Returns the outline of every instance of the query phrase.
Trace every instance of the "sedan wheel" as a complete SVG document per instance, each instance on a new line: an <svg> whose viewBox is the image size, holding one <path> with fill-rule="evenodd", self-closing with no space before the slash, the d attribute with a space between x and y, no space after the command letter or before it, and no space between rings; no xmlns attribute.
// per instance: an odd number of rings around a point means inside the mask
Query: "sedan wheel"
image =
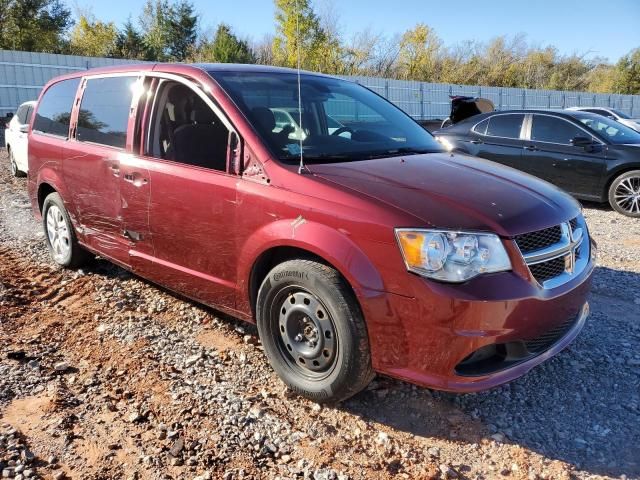
<svg viewBox="0 0 640 480"><path fill-rule="evenodd" d="M640 217L640 171L632 171L624 174L614 180L611 185L609 192L609 201L613 209L624 215L634 217Z"/></svg>

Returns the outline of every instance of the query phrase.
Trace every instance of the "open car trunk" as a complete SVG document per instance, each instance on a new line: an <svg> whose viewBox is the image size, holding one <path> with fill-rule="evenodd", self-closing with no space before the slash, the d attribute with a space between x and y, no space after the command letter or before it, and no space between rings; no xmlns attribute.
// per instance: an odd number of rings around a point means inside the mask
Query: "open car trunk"
<svg viewBox="0 0 640 480"><path fill-rule="evenodd" d="M485 98L464 96L451 96L451 111L449 119L451 124L455 124L470 117L483 113L491 112L495 110L493 102Z"/></svg>

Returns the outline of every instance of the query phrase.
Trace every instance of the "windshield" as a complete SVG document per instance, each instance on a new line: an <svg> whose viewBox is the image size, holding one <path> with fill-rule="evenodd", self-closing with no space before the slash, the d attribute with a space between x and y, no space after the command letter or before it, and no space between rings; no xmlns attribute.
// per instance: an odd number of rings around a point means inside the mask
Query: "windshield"
<svg viewBox="0 0 640 480"><path fill-rule="evenodd" d="M209 74L217 80L256 128L263 139L280 160L290 163L298 162L300 158L300 140L305 161L314 162L327 162L350 161L392 156L444 151L439 143L427 132L397 107L365 88L349 81L312 75L301 74L302 125L298 103L297 73L266 72L262 73L215 71Z"/></svg>
<svg viewBox="0 0 640 480"><path fill-rule="evenodd" d="M640 144L640 133L614 120L602 116L591 114L577 114L574 116L588 128L614 144Z"/></svg>

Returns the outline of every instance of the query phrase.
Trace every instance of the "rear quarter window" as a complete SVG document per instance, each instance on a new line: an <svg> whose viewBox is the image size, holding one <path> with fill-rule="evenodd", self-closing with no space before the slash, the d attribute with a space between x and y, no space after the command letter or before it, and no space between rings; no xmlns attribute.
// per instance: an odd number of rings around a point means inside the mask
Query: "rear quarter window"
<svg viewBox="0 0 640 480"><path fill-rule="evenodd" d="M37 109L33 127L33 131L65 137L68 136L72 106L75 98L77 89L80 82L80 78L76 78L61 81L51 86L44 94L39 104Z"/></svg>
<svg viewBox="0 0 640 480"><path fill-rule="evenodd" d="M124 149L126 142L127 128L133 93L133 87L138 78L134 76L111 77L88 79L82 98L78 118L77 139L81 141L90 142Z"/></svg>

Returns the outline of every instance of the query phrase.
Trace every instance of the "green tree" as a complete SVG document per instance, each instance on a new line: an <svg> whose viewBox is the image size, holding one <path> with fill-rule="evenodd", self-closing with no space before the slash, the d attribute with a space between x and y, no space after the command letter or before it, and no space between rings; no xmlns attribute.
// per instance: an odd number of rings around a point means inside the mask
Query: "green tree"
<svg viewBox="0 0 640 480"><path fill-rule="evenodd" d="M122 58L133 59L144 59L145 55L142 37L135 27L130 19L128 19L122 30L118 32L116 44L117 55Z"/></svg>
<svg viewBox="0 0 640 480"><path fill-rule="evenodd" d="M167 0L147 0L139 19L141 29L144 33L142 37L142 41L144 52L144 59L151 60L166 61L168 56L166 54L166 48L168 40L169 4Z"/></svg>
<svg viewBox="0 0 640 480"><path fill-rule="evenodd" d="M432 28L424 24L418 24L411 30L406 31L401 39L398 60L398 72L401 78L410 80L437 81L439 74L439 59L442 43L440 39Z"/></svg>
<svg viewBox="0 0 640 480"><path fill-rule="evenodd" d="M113 56L117 51L117 46L118 32L114 22L104 23L91 17L81 14L71 33L69 45L71 53L78 55L105 57Z"/></svg>
<svg viewBox="0 0 640 480"><path fill-rule="evenodd" d="M197 37L197 16L191 3L185 0L170 4L167 0L147 0L139 19L141 29L144 33L142 39L144 47L144 57L149 60L168 61L185 61L194 48Z"/></svg>
<svg viewBox="0 0 640 480"><path fill-rule="evenodd" d="M274 62L278 65L296 67L299 53L301 66L306 69L318 71L326 71L327 64L326 60L329 49L340 47L327 34L322 28L318 17L311 7L309 0L275 0L276 14L276 35L273 41Z"/></svg>
<svg viewBox="0 0 640 480"><path fill-rule="evenodd" d="M616 65L616 71L615 88L618 93L629 94L640 94L640 48L636 48L620 59Z"/></svg>
<svg viewBox="0 0 640 480"><path fill-rule="evenodd" d="M9 49L40 52L63 53L66 49L65 35L72 23L71 13L60 0L0 0L0 49Z"/></svg>
<svg viewBox="0 0 640 480"><path fill-rule="evenodd" d="M226 63L255 63L256 59L255 54L249 46L247 41L238 38L232 31L230 26L223 23L218 26L212 40L204 40L199 47L198 56L198 60L203 61Z"/></svg>
<svg viewBox="0 0 640 480"><path fill-rule="evenodd" d="M170 6L169 11L168 20L166 23L167 32L166 36L167 43L166 48L168 56L171 61L184 61L192 52L196 45L198 20L193 4L185 0L182 0Z"/></svg>

